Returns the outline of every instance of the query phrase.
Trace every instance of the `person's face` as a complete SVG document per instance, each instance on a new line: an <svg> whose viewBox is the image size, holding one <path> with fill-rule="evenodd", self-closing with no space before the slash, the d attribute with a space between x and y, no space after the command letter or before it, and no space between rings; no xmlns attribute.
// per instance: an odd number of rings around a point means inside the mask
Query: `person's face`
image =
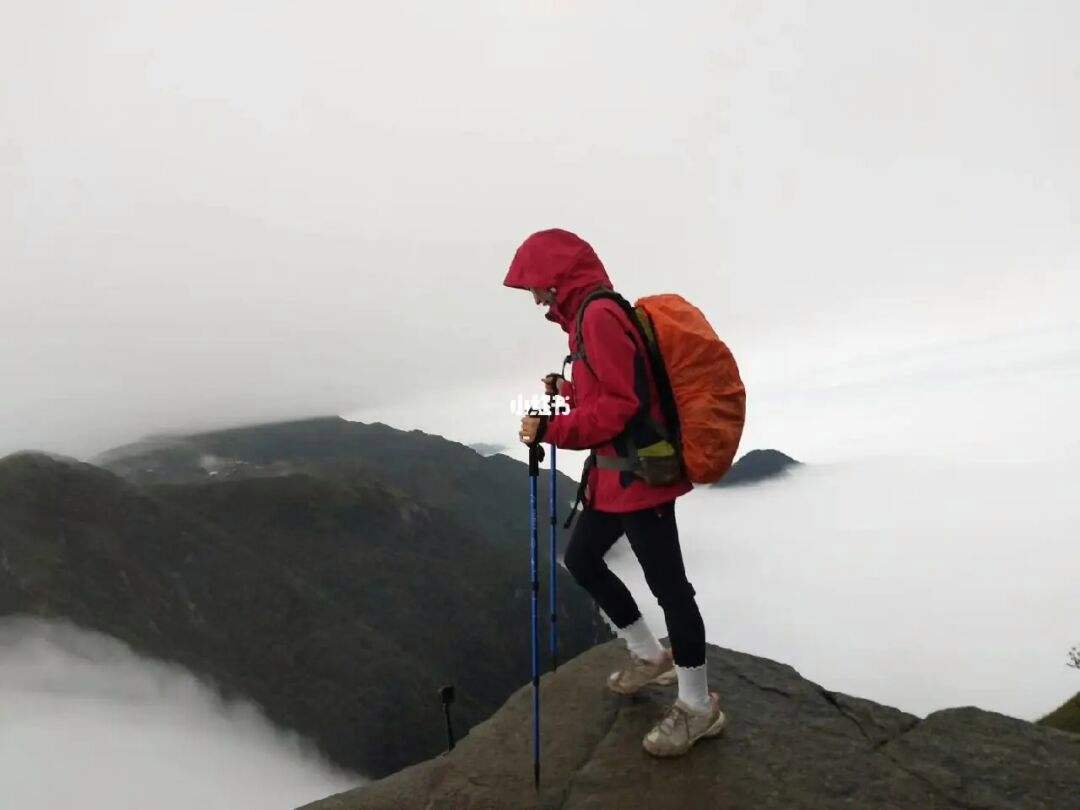
<svg viewBox="0 0 1080 810"><path fill-rule="evenodd" d="M545 305L550 306L554 301L554 289L534 288L530 288L535 304L540 305Z"/></svg>

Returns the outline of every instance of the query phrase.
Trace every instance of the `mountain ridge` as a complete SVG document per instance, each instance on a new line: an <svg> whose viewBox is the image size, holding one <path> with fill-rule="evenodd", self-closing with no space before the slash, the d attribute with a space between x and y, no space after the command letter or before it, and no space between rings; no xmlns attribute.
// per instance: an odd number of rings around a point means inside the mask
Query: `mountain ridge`
<svg viewBox="0 0 1080 810"><path fill-rule="evenodd" d="M528 569L521 552L527 528L523 514L515 526L516 540L479 531L467 515L433 505L383 481L370 467L349 466L332 474L302 465L279 474L175 483L135 483L99 466L22 452L0 459L0 614L61 618L120 639L138 652L178 664L213 682L225 696L240 695L259 704L273 721L311 737L336 764L378 777L438 751L445 735L436 690L446 682L456 684L455 723L464 729L486 717L529 675L525 655L484 657L492 650L515 646L528 615ZM568 656L609 635L593 606L561 569L560 638ZM391 733L403 721L414 730L407 736ZM526 466L507 458L524 483Z"/></svg>
<svg viewBox="0 0 1080 810"><path fill-rule="evenodd" d="M519 538L527 516L525 464L498 452L487 457L464 444L418 430L400 430L380 422L368 423L349 421L335 415L223 429L177 437L158 437L115 448L95 457L100 465L137 484L190 483L225 477L268 477L297 471L326 477L363 471L427 504L447 509L493 539ZM578 483L561 472L558 476L559 512L565 515L571 506ZM541 521L547 518L549 476L545 470L538 483ZM207 466L222 465L216 475Z"/></svg>

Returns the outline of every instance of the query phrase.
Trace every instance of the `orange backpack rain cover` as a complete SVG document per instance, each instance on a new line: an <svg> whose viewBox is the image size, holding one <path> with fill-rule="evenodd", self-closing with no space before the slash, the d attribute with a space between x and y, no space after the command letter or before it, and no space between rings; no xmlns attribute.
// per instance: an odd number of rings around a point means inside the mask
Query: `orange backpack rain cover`
<svg viewBox="0 0 1080 810"><path fill-rule="evenodd" d="M720 340L700 310L676 294L659 294L638 299L634 306L647 313L669 379L680 422L680 443L683 462L689 479L694 483L711 483L720 479L732 465L741 437L745 420L745 391L735 360L727 346Z"/></svg>

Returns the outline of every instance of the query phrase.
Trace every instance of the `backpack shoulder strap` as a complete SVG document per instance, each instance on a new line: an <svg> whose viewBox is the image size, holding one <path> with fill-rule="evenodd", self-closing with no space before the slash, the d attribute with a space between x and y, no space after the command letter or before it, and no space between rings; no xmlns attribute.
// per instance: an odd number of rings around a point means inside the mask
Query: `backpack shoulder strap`
<svg viewBox="0 0 1080 810"><path fill-rule="evenodd" d="M580 351L584 351L584 337L582 332L582 328L585 311L589 303L595 300L604 299L614 300L625 311L633 309L625 298L613 290L604 288L596 290L588 294L579 307L576 317L575 326L575 332Z"/></svg>
<svg viewBox="0 0 1080 810"><path fill-rule="evenodd" d="M577 359L583 360L590 371L595 377L595 372L588 360L584 339L583 329L583 321L587 305L595 300L606 299L614 300L630 317L632 322L636 321L633 315L633 308L625 298L613 290L604 288L596 290L588 294L579 307L575 320L575 333L577 349L565 357L563 364L563 372L567 363Z"/></svg>

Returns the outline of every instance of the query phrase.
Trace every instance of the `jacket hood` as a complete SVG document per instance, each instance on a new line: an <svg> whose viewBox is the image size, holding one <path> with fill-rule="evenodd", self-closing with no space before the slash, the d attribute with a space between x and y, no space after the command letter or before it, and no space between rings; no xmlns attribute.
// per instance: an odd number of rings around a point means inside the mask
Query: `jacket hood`
<svg viewBox="0 0 1080 810"><path fill-rule="evenodd" d="M555 288L555 300L544 317L558 323L569 335L580 304L589 293L599 288L612 289L612 285L600 260L590 245L575 234L559 229L551 229L531 234L516 251L503 285L520 289L536 288Z"/></svg>

